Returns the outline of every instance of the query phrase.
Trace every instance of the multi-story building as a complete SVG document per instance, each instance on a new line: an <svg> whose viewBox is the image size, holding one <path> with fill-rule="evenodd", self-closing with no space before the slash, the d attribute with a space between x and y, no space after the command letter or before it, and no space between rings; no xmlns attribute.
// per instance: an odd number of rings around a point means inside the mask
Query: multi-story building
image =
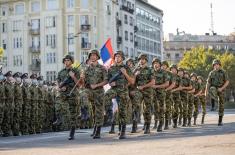
<svg viewBox="0 0 235 155"><path fill-rule="evenodd" d="M191 50L192 48L199 47L203 47L207 49L212 49L218 51L224 52L227 51L235 53L235 39L231 36L226 36L214 34L214 35L207 34L203 35L194 35L188 34L178 35L180 34L175 35L171 33L170 33L164 42L164 60L166 60L172 63L176 64L182 59L185 52Z"/></svg>
<svg viewBox="0 0 235 155"><path fill-rule="evenodd" d="M136 26L135 40L136 54L145 53L148 55L150 62L155 57L162 59L163 47L163 27L162 25L163 11L145 1L141 0L136 0Z"/></svg>
<svg viewBox="0 0 235 155"><path fill-rule="evenodd" d="M5 48L4 56L2 60L3 68L3 72L10 70L14 72L20 72L37 73L43 75L46 80L55 80L57 73L63 66L61 62L63 56L67 53L74 56L79 63L83 62L87 59L88 53L92 48L100 49L108 38L111 38L113 50L123 50L126 56L135 58L140 52L144 52L153 56L160 56L160 52L162 27L162 12L146 2L139 2L135 0L50 0L0 0L0 47ZM149 16L154 18L147 22L135 13L137 4L146 10L150 10ZM144 37L140 39L142 32L142 23L146 22L149 27L145 27L146 31L143 33ZM138 44L144 49L138 50L135 48L138 40L142 41ZM140 26L139 33L137 30L138 22ZM155 35L150 36L150 32ZM139 23L136 17L140 19ZM155 25L156 29L152 30ZM155 14L155 16L150 15Z"/></svg>

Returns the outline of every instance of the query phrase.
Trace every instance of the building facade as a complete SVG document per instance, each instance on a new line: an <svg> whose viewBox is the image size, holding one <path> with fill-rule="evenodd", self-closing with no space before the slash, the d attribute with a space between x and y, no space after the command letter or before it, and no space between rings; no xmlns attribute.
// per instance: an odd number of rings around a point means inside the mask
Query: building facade
<svg viewBox="0 0 235 155"><path fill-rule="evenodd" d="M191 50L192 48L199 47L203 47L207 49L211 49L222 52L228 51L234 53L235 53L235 40L232 36L214 35L204 34L206 35L193 35L189 34L177 35L170 33L164 42L164 60L168 61L172 64L176 64L180 62L180 61L183 57L185 52Z"/></svg>

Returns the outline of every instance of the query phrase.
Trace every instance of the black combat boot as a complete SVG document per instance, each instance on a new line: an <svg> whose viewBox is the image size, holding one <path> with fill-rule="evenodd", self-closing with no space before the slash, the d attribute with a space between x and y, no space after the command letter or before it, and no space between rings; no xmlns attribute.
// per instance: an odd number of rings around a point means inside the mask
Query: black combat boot
<svg viewBox="0 0 235 155"><path fill-rule="evenodd" d="M111 127L111 131L110 129L109 134L115 134L115 124L112 124Z"/></svg>
<svg viewBox="0 0 235 155"><path fill-rule="evenodd" d="M120 123L119 125L119 131L118 135L122 134L121 133L121 131L122 127Z"/></svg>
<svg viewBox="0 0 235 155"><path fill-rule="evenodd" d="M146 125L145 129L144 134L150 134L150 123L146 123Z"/></svg>
<svg viewBox="0 0 235 155"><path fill-rule="evenodd" d="M186 127L187 122L187 118L183 118L183 125L181 126Z"/></svg>
<svg viewBox="0 0 235 155"><path fill-rule="evenodd" d="M93 135L93 139L100 139L101 126L98 126L96 130L96 132L94 136Z"/></svg>
<svg viewBox="0 0 235 155"><path fill-rule="evenodd" d="M223 116L219 116L218 125L219 126L223 126L222 120L223 118Z"/></svg>
<svg viewBox="0 0 235 155"><path fill-rule="evenodd" d="M158 120L155 120L155 121L154 125L152 129L157 129L158 125Z"/></svg>
<svg viewBox="0 0 235 155"><path fill-rule="evenodd" d="M191 127L191 118L188 118L188 127Z"/></svg>
<svg viewBox="0 0 235 155"><path fill-rule="evenodd" d="M126 139L125 130L126 132L126 125L124 125L126 124L122 125L121 129L121 133L120 134L119 139Z"/></svg>
<svg viewBox="0 0 235 155"><path fill-rule="evenodd" d="M204 124L204 120L205 116L203 113L202 117L201 124Z"/></svg>
<svg viewBox="0 0 235 155"><path fill-rule="evenodd" d="M146 123L144 123L142 130L145 130L146 126Z"/></svg>
<svg viewBox="0 0 235 155"><path fill-rule="evenodd" d="M160 120L157 130L157 132L162 132L163 121L161 120Z"/></svg>
<svg viewBox="0 0 235 155"><path fill-rule="evenodd" d="M96 132L97 126L94 126L93 133L89 136L93 137L94 136Z"/></svg>
<svg viewBox="0 0 235 155"><path fill-rule="evenodd" d="M173 119L173 128L177 128L177 118L175 119Z"/></svg>
<svg viewBox="0 0 235 155"><path fill-rule="evenodd" d="M76 127L72 127L70 130L70 134L69 135L68 140L74 140L75 128Z"/></svg>
<svg viewBox="0 0 235 155"><path fill-rule="evenodd" d="M164 130L168 130L169 128L169 123L168 119L165 119L165 123Z"/></svg>
<svg viewBox="0 0 235 155"><path fill-rule="evenodd" d="M135 121L133 121L132 129L131 133L136 133L137 131L137 122Z"/></svg>
<svg viewBox="0 0 235 155"><path fill-rule="evenodd" d="M193 125L196 125L197 117L194 117L194 121Z"/></svg>

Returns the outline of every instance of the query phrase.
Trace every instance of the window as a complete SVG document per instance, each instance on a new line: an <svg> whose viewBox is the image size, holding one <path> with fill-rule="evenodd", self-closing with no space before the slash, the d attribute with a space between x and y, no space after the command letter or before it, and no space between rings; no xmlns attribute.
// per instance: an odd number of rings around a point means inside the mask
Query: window
<svg viewBox="0 0 235 155"><path fill-rule="evenodd" d="M21 31L23 28L23 21L19 20L15 20L17 21L13 21L13 31Z"/></svg>
<svg viewBox="0 0 235 155"><path fill-rule="evenodd" d="M97 24L96 22L97 20L96 16L94 16L94 23L93 27L96 28Z"/></svg>
<svg viewBox="0 0 235 155"><path fill-rule="evenodd" d="M179 53L175 53L175 58L178 59L179 57Z"/></svg>
<svg viewBox="0 0 235 155"><path fill-rule="evenodd" d="M15 7L15 14L19 15L24 14L24 4L16 4Z"/></svg>
<svg viewBox="0 0 235 155"><path fill-rule="evenodd" d="M127 42L128 38L128 31L125 31L125 39Z"/></svg>
<svg viewBox="0 0 235 155"><path fill-rule="evenodd" d="M82 25L89 25L89 16L87 15L81 15L80 19L81 21L80 20L81 24Z"/></svg>
<svg viewBox="0 0 235 155"><path fill-rule="evenodd" d="M89 37L88 33L82 33L81 36L81 44L82 48L90 48L91 45L89 41Z"/></svg>
<svg viewBox="0 0 235 155"><path fill-rule="evenodd" d="M133 26L134 20L132 19L134 18L130 16L130 26Z"/></svg>
<svg viewBox="0 0 235 155"><path fill-rule="evenodd" d="M6 31L6 23L2 23L2 33L5 33Z"/></svg>
<svg viewBox="0 0 235 155"><path fill-rule="evenodd" d="M70 45L74 44L74 34L73 33L69 33L68 36L68 44Z"/></svg>
<svg viewBox="0 0 235 155"><path fill-rule="evenodd" d="M47 9L50 10L54 10L59 8L59 4L58 1L60 0L47 0Z"/></svg>
<svg viewBox="0 0 235 155"><path fill-rule="evenodd" d="M72 15L68 15L68 26L73 27L74 25L74 16Z"/></svg>
<svg viewBox="0 0 235 155"><path fill-rule="evenodd" d="M39 49L40 47L40 38L38 37L32 37L32 47L36 49Z"/></svg>
<svg viewBox="0 0 235 155"><path fill-rule="evenodd" d="M4 50L8 49L7 48L6 41L4 40L2 40L2 45Z"/></svg>
<svg viewBox="0 0 235 155"><path fill-rule="evenodd" d="M75 2L75 0L67 0L67 8L74 8Z"/></svg>
<svg viewBox="0 0 235 155"><path fill-rule="evenodd" d="M97 0L93 0L93 3L94 9L97 9Z"/></svg>
<svg viewBox="0 0 235 155"><path fill-rule="evenodd" d="M49 81L55 81L56 79L57 74L56 71L47 71L46 74L46 80Z"/></svg>
<svg viewBox="0 0 235 155"><path fill-rule="evenodd" d="M85 62L87 60L88 56L88 52L86 51L82 51L82 60L80 61Z"/></svg>
<svg viewBox="0 0 235 155"><path fill-rule="evenodd" d="M56 63L56 53L52 52L54 53L46 53L46 62L47 64L51 64Z"/></svg>
<svg viewBox="0 0 235 155"><path fill-rule="evenodd" d="M23 42L21 37L15 37L17 38L13 38L13 48L17 49L18 48L22 48L23 46Z"/></svg>
<svg viewBox="0 0 235 155"><path fill-rule="evenodd" d="M46 17L46 27L56 27L56 17L54 16L49 16L51 17Z"/></svg>
<svg viewBox="0 0 235 155"><path fill-rule="evenodd" d="M54 34L49 34L51 35L46 35L46 46L50 46L51 48L55 48L56 46L56 35Z"/></svg>
<svg viewBox="0 0 235 155"><path fill-rule="evenodd" d="M131 31L130 36L130 40L132 43L134 39L133 34Z"/></svg>
<svg viewBox="0 0 235 155"><path fill-rule="evenodd" d="M124 18L124 23L127 24L128 24L128 17L125 13Z"/></svg>
<svg viewBox="0 0 235 155"><path fill-rule="evenodd" d="M1 11L2 16L6 16L7 14L7 8L6 7L2 7L2 13Z"/></svg>
<svg viewBox="0 0 235 155"><path fill-rule="evenodd" d="M81 5L80 5L82 9L88 9L89 5L89 1L87 0L80 0Z"/></svg>
<svg viewBox="0 0 235 155"><path fill-rule="evenodd" d="M32 30L36 30L40 28L40 20L38 19L32 19L31 22L31 28Z"/></svg>
<svg viewBox="0 0 235 155"><path fill-rule="evenodd" d="M35 2L31 2L31 12L40 12L40 2L38 1L33 1Z"/></svg>
<svg viewBox="0 0 235 155"><path fill-rule="evenodd" d="M20 55L15 55L17 56L13 56L13 66L16 67L22 66L22 56Z"/></svg>
<svg viewBox="0 0 235 155"><path fill-rule="evenodd" d="M128 47L125 47L124 55L127 56L128 56Z"/></svg>

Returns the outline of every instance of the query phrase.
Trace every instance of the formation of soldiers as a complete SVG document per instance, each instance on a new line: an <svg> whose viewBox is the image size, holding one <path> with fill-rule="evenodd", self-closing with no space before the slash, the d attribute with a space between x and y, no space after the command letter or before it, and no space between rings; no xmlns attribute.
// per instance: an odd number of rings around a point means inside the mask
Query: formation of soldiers
<svg viewBox="0 0 235 155"><path fill-rule="evenodd" d="M75 128L94 127L92 136L94 139L101 138L101 128L105 125L111 125L110 135L115 133L115 125L119 125L119 139L126 139L126 124L132 124L132 128L131 133L136 133L142 116L144 120L144 134L150 134L150 128L152 117L154 115L154 128L158 133L171 127L176 128L179 126L190 127L197 124L200 106L202 110L201 124L204 124L206 112L206 97L209 91L211 96L218 100L219 104L219 117L218 126L222 125L224 98L223 93L229 82L225 71L221 69L221 64L219 60L214 60L212 65L214 69L209 75L207 81L202 77L178 67L174 65L169 66L168 62L154 58L149 67L148 59L146 54L140 54L136 63L133 59L127 59L124 64L125 57L122 51L117 51L114 55L114 64L107 68L98 63L100 56L98 50L91 50L85 65L78 68L73 67L74 59L71 55L66 55L62 61L65 67L58 73L57 84L52 86L44 83L41 76L38 77L34 74L29 77L25 74L15 73L13 76L11 72L0 75L0 107L0 125L3 136L38 133L52 131L53 127L59 128L59 130L66 130L70 129L69 140L74 140ZM109 84L110 88L105 91L103 87ZM117 103L118 108L114 108L114 103ZM53 123L54 115L56 119Z"/></svg>

